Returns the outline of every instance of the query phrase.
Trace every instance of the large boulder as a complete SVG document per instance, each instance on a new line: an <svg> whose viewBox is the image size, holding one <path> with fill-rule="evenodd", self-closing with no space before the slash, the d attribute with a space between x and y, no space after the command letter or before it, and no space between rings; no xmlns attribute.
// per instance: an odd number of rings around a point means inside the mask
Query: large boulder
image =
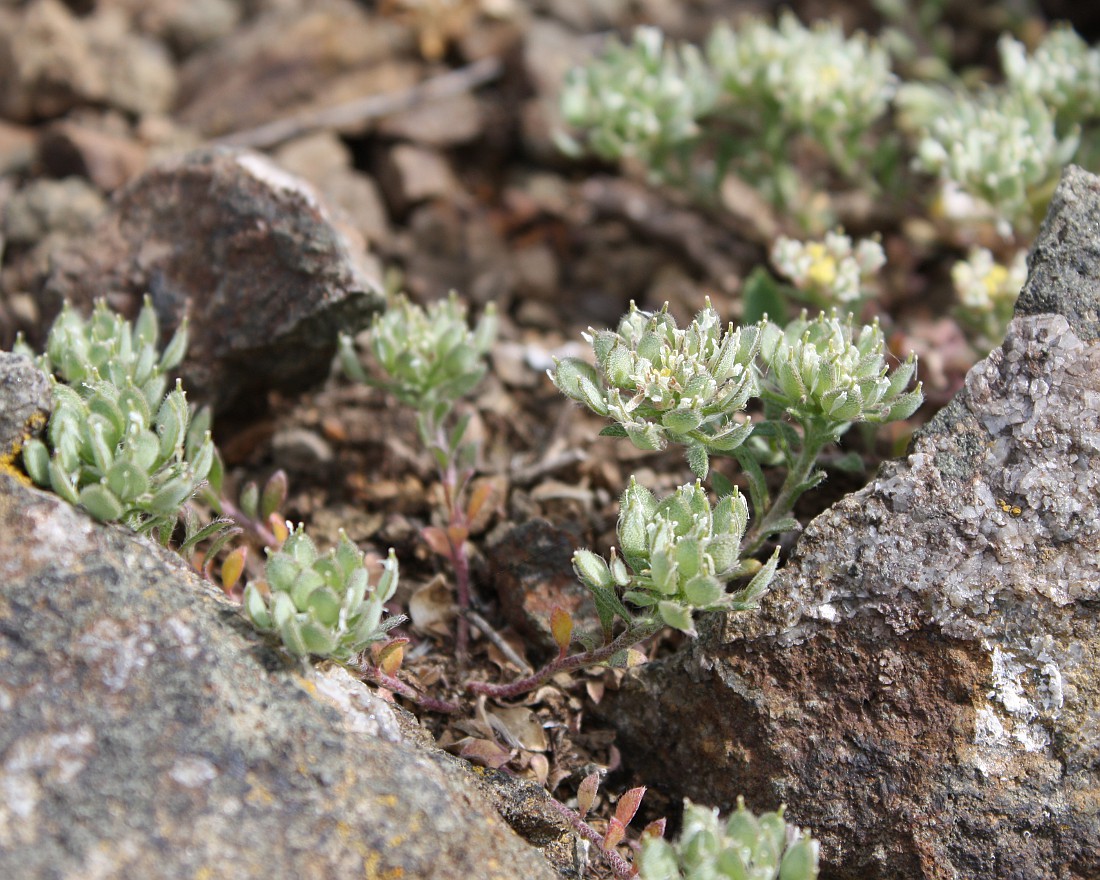
<svg viewBox="0 0 1100 880"><path fill-rule="evenodd" d="M318 878L352 877L471 878L557 878L542 856L509 828L454 759L405 738L392 707L338 668L321 673L294 666L252 631L233 605L175 555L120 527L95 524L83 511L0 472L0 877L13 878ZM548 843L554 831L540 826L541 843Z"/></svg>
<svg viewBox="0 0 1100 880"><path fill-rule="evenodd" d="M599 708L620 730L620 747L641 779L679 796L728 809L742 793L756 810L787 803L790 817L822 840L823 877L856 880L938 878L1045 880L1100 877L1100 579L1100 179L1072 167L1066 172L1031 256L1031 276L1003 345L970 371L963 391L919 434L907 459L886 464L870 484L818 517L806 529L759 613L720 617L698 641L668 660L642 668Z"/></svg>

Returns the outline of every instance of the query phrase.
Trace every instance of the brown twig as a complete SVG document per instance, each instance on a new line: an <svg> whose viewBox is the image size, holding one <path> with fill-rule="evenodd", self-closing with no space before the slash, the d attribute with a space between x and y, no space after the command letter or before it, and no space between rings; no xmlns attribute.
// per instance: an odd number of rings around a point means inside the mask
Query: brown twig
<svg viewBox="0 0 1100 880"><path fill-rule="evenodd" d="M252 128L234 132L212 140L215 145L262 149L269 148L306 133L323 128L339 128L363 123L431 102L468 92L499 77L504 69L500 58L488 57L461 68L428 79L401 92L373 95L331 107L306 111Z"/></svg>
<svg viewBox="0 0 1100 880"><path fill-rule="evenodd" d="M526 674L533 673L533 669L481 615L470 607L460 612L511 662Z"/></svg>

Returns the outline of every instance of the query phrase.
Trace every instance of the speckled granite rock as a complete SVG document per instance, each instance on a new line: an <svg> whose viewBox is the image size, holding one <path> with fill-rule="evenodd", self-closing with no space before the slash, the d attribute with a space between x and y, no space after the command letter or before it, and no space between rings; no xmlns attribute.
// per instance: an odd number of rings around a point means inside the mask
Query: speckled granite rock
<svg viewBox="0 0 1100 880"><path fill-rule="evenodd" d="M557 876L537 852L518 838L454 766L402 736L389 705L376 700L362 684L341 673L303 675L257 638L231 605L173 555L119 527L102 526L57 498L0 475L0 878L260 878L476 878L549 880Z"/></svg>
<svg viewBox="0 0 1100 880"><path fill-rule="evenodd" d="M644 668L599 707L620 728L620 747L646 782L727 810L742 792L757 810L787 802L790 816L822 840L823 879L1083 880L1100 877L1100 549L1100 238L1100 179L1071 168L1064 177L1033 252L1032 275L1003 346L971 370L963 392L922 431L906 460L885 464L876 479L810 523L759 614L720 617L703 637L669 661Z"/></svg>

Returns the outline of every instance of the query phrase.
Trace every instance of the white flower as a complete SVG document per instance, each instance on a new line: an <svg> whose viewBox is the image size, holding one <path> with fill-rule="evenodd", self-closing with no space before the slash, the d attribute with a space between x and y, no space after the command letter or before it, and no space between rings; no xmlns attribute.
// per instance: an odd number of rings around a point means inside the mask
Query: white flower
<svg viewBox="0 0 1100 880"><path fill-rule="evenodd" d="M885 263L885 255L880 244L873 240L862 240L853 248L853 240L840 232L828 232L823 241L801 242L781 236L773 246L771 257L773 265L799 289L813 293L825 304L856 302L866 296L866 286Z"/></svg>

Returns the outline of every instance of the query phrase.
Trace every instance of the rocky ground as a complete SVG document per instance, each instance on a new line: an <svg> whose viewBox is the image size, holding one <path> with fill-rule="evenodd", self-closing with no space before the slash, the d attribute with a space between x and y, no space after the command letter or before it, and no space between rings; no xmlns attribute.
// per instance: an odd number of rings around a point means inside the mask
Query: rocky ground
<svg viewBox="0 0 1100 880"><path fill-rule="evenodd" d="M575 546L609 547L614 541L616 500L631 473L655 491L666 491L687 477L680 454L644 454L596 435L602 425L559 396L543 373L555 356L578 353L582 330L614 324L631 301L688 318L709 298L724 316L737 320L743 279L766 260L767 242L790 221L753 202L708 215L599 163L570 163L553 146L562 73L596 51L605 32L656 22L672 36L697 38L725 14L770 10L771 3L541 0L388 0L247 0L34 2L0 4L0 347L10 348L17 331L40 342L63 297L83 302L104 294L125 311L149 291L169 324L188 307L195 322L189 378L192 398L216 406L215 436L227 464L229 491L283 468L291 489L283 513L324 543L342 528L361 546L381 554L392 545L402 562L402 586L394 607L412 616L404 678L435 697L465 701L457 716L417 713L443 746L537 783L565 801L592 767L607 769L610 797L633 784L647 784L651 761L631 728L627 748L599 707L622 686L622 671L595 671L554 682L512 708L467 700L461 684L470 677L507 681L521 669L485 638L475 638L469 667L455 663L450 573L419 538L422 526L438 520L439 492L430 458L416 444L413 416L378 392L327 374L333 329L359 326L375 302L375 282L427 303L455 289L477 312L494 302L502 320L488 375L466 407L481 448L477 479L491 494L472 535L477 609L525 662L538 663L552 650L543 620L554 603L585 610L568 561ZM881 297L873 304L897 353L918 349L928 404L911 422L845 440L863 468L839 470L798 511L804 522L867 481L882 460L902 451L915 428L951 399L979 355L951 315L950 265L966 244L922 216L917 207L837 192L837 208L849 233L880 233L890 261ZM949 11L959 61L982 61L1003 23L993 3ZM254 187L225 183L225 159L172 166L183 153L232 148L262 151L275 165L247 165ZM870 4L795 3L807 20L829 12L873 31L880 24ZM642 810L647 818L675 814L683 789L660 778ZM320 207L278 177L278 168L306 180L320 195ZM283 262L284 240L294 240L314 262ZM679 647L670 635L646 648L655 657ZM218 272L204 256L219 242Z"/></svg>

